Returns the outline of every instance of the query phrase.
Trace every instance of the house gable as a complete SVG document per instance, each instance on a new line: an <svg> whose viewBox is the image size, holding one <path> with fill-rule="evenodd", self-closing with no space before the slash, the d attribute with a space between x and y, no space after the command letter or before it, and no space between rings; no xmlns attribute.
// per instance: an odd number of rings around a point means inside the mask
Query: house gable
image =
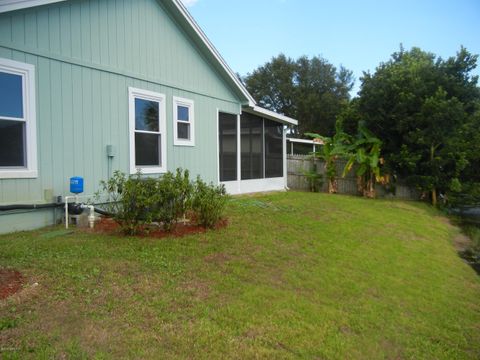
<svg viewBox="0 0 480 360"><path fill-rule="evenodd" d="M236 86L215 56L198 37L186 17L182 15L175 1L139 0L134 2L114 0L73 0L60 2L0 14L0 47L24 52L134 77L199 94L233 102L248 103L249 100L240 87Z"/></svg>

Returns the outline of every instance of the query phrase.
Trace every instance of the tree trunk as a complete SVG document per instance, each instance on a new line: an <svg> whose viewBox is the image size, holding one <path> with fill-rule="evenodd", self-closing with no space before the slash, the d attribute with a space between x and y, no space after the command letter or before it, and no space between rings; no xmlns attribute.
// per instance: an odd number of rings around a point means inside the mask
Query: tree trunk
<svg viewBox="0 0 480 360"><path fill-rule="evenodd" d="M337 182L335 178L329 178L329 182L328 185L329 189L329 193L332 194L337 193Z"/></svg>
<svg viewBox="0 0 480 360"><path fill-rule="evenodd" d="M376 197L375 186L375 176L372 171L370 174L370 180L369 184L370 196L371 198L375 198Z"/></svg>

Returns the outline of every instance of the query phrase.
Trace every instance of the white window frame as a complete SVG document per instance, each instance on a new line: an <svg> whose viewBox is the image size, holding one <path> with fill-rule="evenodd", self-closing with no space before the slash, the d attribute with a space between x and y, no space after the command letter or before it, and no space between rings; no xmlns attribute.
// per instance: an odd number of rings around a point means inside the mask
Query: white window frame
<svg viewBox="0 0 480 360"><path fill-rule="evenodd" d="M0 115L0 119L4 120L21 121L25 122L25 145L26 167L0 167L0 179L33 178L38 178L37 149L36 116L35 83L35 69L34 65L2 58L0 58L0 71L16 75L20 75L22 78L23 112L23 118L4 117Z"/></svg>
<svg viewBox="0 0 480 360"><path fill-rule="evenodd" d="M174 143L175 146L195 146L195 131L194 100L188 99L177 97L173 97L173 121ZM178 106L182 106L188 108L189 114L190 134L190 139L178 139L178 123L185 123L184 121L178 120Z"/></svg>
<svg viewBox="0 0 480 360"><path fill-rule="evenodd" d="M164 94L136 88L130 87L128 88L129 96L129 118L130 160L130 173L134 174L139 171L143 174L159 174L167 172L167 142L166 119L166 99ZM136 166L135 159L135 133L137 132L159 134L161 138L160 157L161 166L149 166L145 167ZM159 132L139 131L135 129L135 100L136 98L152 101L159 102Z"/></svg>

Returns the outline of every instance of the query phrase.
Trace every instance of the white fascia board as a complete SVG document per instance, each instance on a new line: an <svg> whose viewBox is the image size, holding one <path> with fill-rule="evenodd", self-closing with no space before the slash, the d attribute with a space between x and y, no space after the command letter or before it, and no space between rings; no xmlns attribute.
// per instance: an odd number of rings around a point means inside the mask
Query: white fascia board
<svg viewBox="0 0 480 360"><path fill-rule="evenodd" d="M256 106L256 102L249 92L237 77L236 75L223 58L194 19L180 0L171 0L178 10L183 16L194 30L199 37L203 43L218 62L241 92L248 100L248 106Z"/></svg>
<svg viewBox="0 0 480 360"><path fill-rule="evenodd" d="M320 144L315 142L312 140L303 139L293 138L287 138L287 141L291 142L296 143L313 144Z"/></svg>
<svg viewBox="0 0 480 360"><path fill-rule="evenodd" d="M65 0L2 0L4 1L0 1L0 13L2 13L21 9L38 6L45 5L53 3L67 1Z"/></svg>
<svg viewBox="0 0 480 360"><path fill-rule="evenodd" d="M243 108L243 111L256 115L275 121L280 122L287 125L298 125L298 121L294 119L263 108L255 105L255 106L251 107L247 107Z"/></svg>

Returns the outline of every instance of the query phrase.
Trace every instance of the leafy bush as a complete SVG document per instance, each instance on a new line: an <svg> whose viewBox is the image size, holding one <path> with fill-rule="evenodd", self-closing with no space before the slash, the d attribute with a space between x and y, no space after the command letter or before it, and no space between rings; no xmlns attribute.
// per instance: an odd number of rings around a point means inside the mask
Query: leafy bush
<svg viewBox="0 0 480 360"><path fill-rule="evenodd" d="M317 168L317 166L314 155L311 159L311 166L309 170L307 171L303 171L303 175L305 176L307 183L308 181L309 188L311 192L320 192L323 185L323 175L318 173Z"/></svg>
<svg viewBox="0 0 480 360"><path fill-rule="evenodd" d="M194 194L192 206L197 218L199 224L205 227L212 228L216 225L221 218L224 212L228 199L224 185L216 186L211 183L207 185L204 181L197 177L194 188Z"/></svg>
<svg viewBox="0 0 480 360"><path fill-rule="evenodd" d="M182 169L177 169L176 174L173 180L177 192L176 203L176 212L177 218L185 218L187 211L191 209L192 203L193 193L194 187L192 182L189 177L189 173L188 169L183 172L182 173Z"/></svg>
<svg viewBox="0 0 480 360"><path fill-rule="evenodd" d="M178 219L184 217L189 207L190 209L193 190L193 186L189 178L189 174L188 170L177 169L175 175L169 171L159 179L157 184L158 190L156 197L156 217L162 224L164 231L171 231L174 227Z"/></svg>
<svg viewBox="0 0 480 360"><path fill-rule="evenodd" d="M128 177L123 173L119 171L115 171L112 177L109 180L100 182L101 189L107 193L107 197L105 207L107 211L111 213L115 221L121 226L122 232L128 235L135 235L147 224L152 222L156 214L152 210L156 208L157 191L156 180L149 178L142 178L140 173Z"/></svg>
<svg viewBox="0 0 480 360"><path fill-rule="evenodd" d="M207 227L213 227L221 217L225 208L226 200L226 193L223 186L208 185L199 178L193 183L190 179L188 170L177 169L175 174L168 172L158 179L154 178L144 177L139 173L129 176L117 170L110 179L100 183L102 193L106 193L106 197L101 200L107 212L111 213L113 218L120 226L123 233L127 235L135 235L142 231L147 231L149 225L155 222L159 223L165 231L170 231L175 227L178 219L184 218L188 212L193 210L200 225ZM97 200L100 199L100 191L97 195Z"/></svg>

